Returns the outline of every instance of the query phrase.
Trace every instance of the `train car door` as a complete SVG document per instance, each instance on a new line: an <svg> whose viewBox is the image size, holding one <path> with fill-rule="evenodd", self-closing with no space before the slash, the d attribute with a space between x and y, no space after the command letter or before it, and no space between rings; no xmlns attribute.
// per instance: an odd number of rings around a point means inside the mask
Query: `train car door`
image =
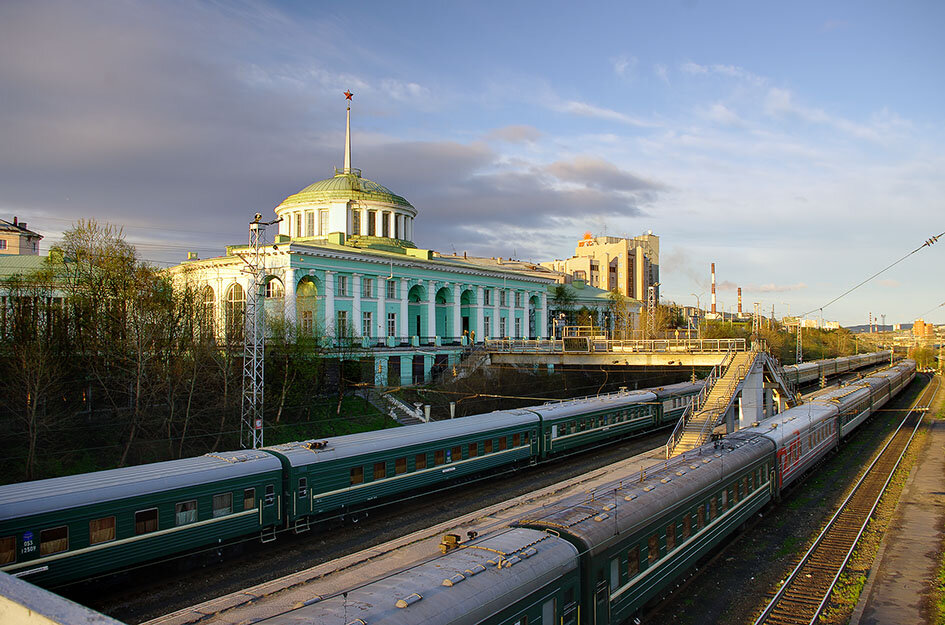
<svg viewBox="0 0 945 625"><path fill-rule="evenodd" d="M610 608L610 585L604 574L603 570L598 572L598 578L595 593L595 616L594 625L608 625L611 619Z"/></svg>

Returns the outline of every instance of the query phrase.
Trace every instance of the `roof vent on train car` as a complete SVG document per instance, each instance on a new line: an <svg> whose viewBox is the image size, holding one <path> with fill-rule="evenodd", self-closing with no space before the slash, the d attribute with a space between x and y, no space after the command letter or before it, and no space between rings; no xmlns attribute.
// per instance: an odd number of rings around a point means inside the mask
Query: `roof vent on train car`
<svg viewBox="0 0 945 625"><path fill-rule="evenodd" d="M520 558L526 559L538 553L536 547L530 547L520 552Z"/></svg>
<svg viewBox="0 0 945 625"><path fill-rule="evenodd" d="M644 487L643 486L643 490L647 492L649 492L655 489L657 487L654 485L648 485Z"/></svg>
<svg viewBox="0 0 945 625"><path fill-rule="evenodd" d="M451 587L465 580L466 576L460 573L458 573L448 578L443 580L442 586Z"/></svg>
<svg viewBox="0 0 945 625"><path fill-rule="evenodd" d="M367 625L366 621L362 619L359 618L354 620L347 623L346 625Z"/></svg>
<svg viewBox="0 0 945 625"><path fill-rule="evenodd" d="M605 520L609 518L610 515L606 513L602 513L594 517L594 520L600 522Z"/></svg>
<svg viewBox="0 0 945 625"><path fill-rule="evenodd" d="M504 564L500 562L500 568L504 565L505 568L508 568L520 562L521 562L521 558L517 554L505 560Z"/></svg>
<svg viewBox="0 0 945 625"><path fill-rule="evenodd" d="M688 465L691 470L695 470L699 468L699 465L695 464Z"/></svg>
<svg viewBox="0 0 945 625"><path fill-rule="evenodd" d="M616 507L616 503L609 503L603 506L602 507L602 511L608 512Z"/></svg>
<svg viewBox="0 0 945 625"><path fill-rule="evenodd" d="M665 484L671 482L673 478L669 477L665 477L665 478L660 479L661 483Z"/></svg>
<svg viewBox="0 0 945 625"><path fill-rule="evenodd" d="M296 608L308 606L315 604L321 601L324 597L320 595L315 595L315 596L307 600L300 602L295 605Z"/></svg>
<svg viewBox="0 0 945 625"><path fill-rule="evenodd" d="M712 462L712 458L705 458L701 461L705 464L708 464Z"/></svg>
<svg viewBox="0 0 945 625"><path fill-rule="evenodd" d="M686 474L686 470L682 469L678 471L675 474L680 477Z"/></svg>
<svg viewBox="0 0 945 625"><path fill-rule="evenodd" d="M314 451L326 448L329 442L322 440L324 441L310 441L304 446L310 450Z"/></svg>
<svg viewBox="0 0 945 625"><path fill-rule="evenodd" d="M486 570L485 566L481 564L476 564L463 572L468 577L474 576Z"/></svg>
<svg viewBox="0 0 945 625"><path fill-rule="evenodd" d="M394 604L398 608L405 608L421 600L422 596L417 593L413 593L399 600Z"/></svg>
<svg viewBox="0 0 945 625"><path fill-rule="evenodd" d="M628 495L623 499L626 501L631 501L637 498L639 496L635 493L633 493Z"/></svg>

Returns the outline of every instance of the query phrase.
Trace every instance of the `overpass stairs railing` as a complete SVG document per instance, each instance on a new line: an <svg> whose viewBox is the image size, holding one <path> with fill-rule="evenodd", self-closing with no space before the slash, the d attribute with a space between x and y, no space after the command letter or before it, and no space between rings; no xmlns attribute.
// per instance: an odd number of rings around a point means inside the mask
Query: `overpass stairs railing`
<svg viewBox="0 0 945 625"><path fill-rule="evenodd" d="M718 368L718 373L714 380L710 379L698 397L691 403L689 408L682 416L667 444L667 458L684 453L701 445L709 439L714 428L723 417L735 399L738 387L753 365L758 352L729 352Z"/></svg>

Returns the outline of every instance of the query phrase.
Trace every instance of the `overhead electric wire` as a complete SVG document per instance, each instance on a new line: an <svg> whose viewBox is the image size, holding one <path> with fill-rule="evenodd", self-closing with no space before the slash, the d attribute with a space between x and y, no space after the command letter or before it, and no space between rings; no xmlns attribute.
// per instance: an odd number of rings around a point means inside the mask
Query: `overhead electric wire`
<svg viewBox="0 0 945 625"><path fill-rule="evenodd" d="M808 315L818 311L822 311L829 306L837 301L870 281L903 261L925 247L929 247L939 240L940 237L945 236L945 231L928 239L921 245L901 258L854 286L824 305L810 310L802 314L801 317L805 317Z"/></svg>

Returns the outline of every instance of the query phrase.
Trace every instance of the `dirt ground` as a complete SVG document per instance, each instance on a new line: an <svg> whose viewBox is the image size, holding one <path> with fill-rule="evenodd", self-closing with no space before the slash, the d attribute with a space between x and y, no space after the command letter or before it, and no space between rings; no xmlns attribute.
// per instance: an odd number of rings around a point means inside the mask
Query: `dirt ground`
<svg viewBox="0 0 945 625"><path fill-rule="evenodd" d="M835 453L813 469L807 479L787 492L779 503L767 508L723 550L715 554L686 580L677 591L640 619L642 623L716 624L751 624L836 509L856 480L861 470L879 449L905 415L903 408L911 404L924 386L918 379L895 401L870 420ZM845 623L854 607L881 538L921 443L912 445L880 505L828 610L828 619L821 622L833 625Z"/></svg>

